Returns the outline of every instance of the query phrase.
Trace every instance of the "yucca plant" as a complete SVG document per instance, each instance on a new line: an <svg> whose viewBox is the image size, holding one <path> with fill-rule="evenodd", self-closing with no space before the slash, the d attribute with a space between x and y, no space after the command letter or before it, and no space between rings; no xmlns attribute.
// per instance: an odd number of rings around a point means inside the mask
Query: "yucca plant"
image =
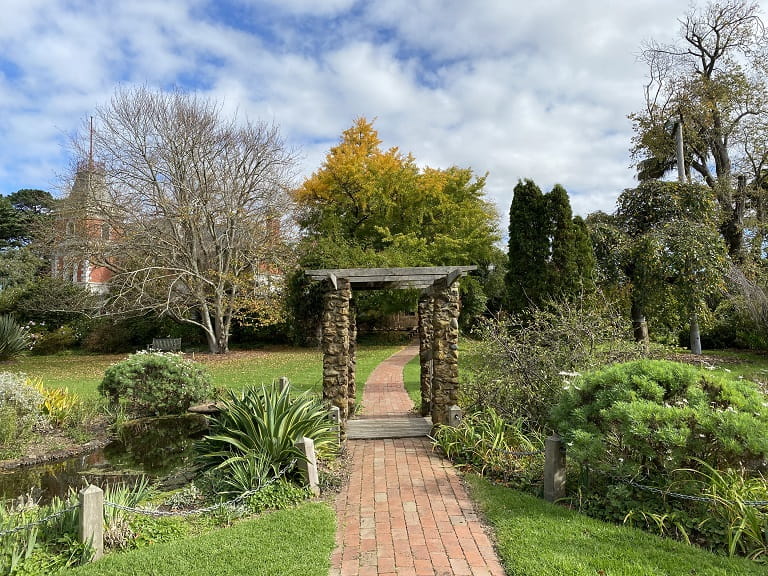
<svg viewBox="0 0 768 576"><path fill-rule="evenodd" d="M28 332L24 327L19 325L10 315L0 315L0 361L11 360L29 348L30 344L30 340Z"/></svg>
<svg viewBox="0 0 768 576"><path fill-rule="evenodd" d="M252 484L259 485L263 479L263 472L268 470L271 477L277 475L294 460L302 458L300 451L294 446L294 442L301 437L311 438L319 455L331 451L334 440L333 427L321 402L305 393L296 397L291 397L289 388L282 389L275 383L268 386L248 387L241 392L230 392L222 403L221 412L211 420L211 433L198 442L199 463L204 470L217 469L227 476L233 476L230 486L244 487L250 483L245 481L251 472Z"/></svg>

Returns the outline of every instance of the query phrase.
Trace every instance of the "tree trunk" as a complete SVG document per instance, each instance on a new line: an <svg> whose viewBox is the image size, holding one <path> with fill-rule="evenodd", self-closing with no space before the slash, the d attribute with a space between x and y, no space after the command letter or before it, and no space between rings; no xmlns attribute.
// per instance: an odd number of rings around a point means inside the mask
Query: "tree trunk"
<svg viewBox="0 0 768 576"><path fill-rule="evenodd" d="M645 349L647 352L649 345L649 336L646 319L641 305L633 299L631 311L633 330L633 334L636 342L643 343Z"/></svg>
<svg viewBox="0 0 768 576"><path fill-rule="evenodd" d="M696 313L691 315L690 330L690 347L692 354L697 355L701 355L702 351L701 346L700 336L700 332L698 320Z"/></svg>

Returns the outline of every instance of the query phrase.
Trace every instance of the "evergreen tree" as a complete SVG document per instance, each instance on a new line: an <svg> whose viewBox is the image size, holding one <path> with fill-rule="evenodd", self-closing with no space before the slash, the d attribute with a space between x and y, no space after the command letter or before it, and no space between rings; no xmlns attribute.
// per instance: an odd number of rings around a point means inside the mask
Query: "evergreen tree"
<svg viewBox="0 0 768 576"><path fill-rule="evenodd" d="M507 274L508 307L511 312L519 312L531 305L539 306L552 299L572 299L581 293L593 290L595 261L588 230L582 218L573 216L568 195L563 186L557 185L545 196L530 179L516 185L510 213L509 244L509 270Z"/></svg>
<svg viewBox="0 0 768 576"><path fill-rule="evenodd" d="M548 264L550 257L550 219L548 215L546 199L536 184L531 179L526 179L515 186L510 212L509 235L509 266L506 278L508 294L508 309L512 312L519 312L531 305L539 305L543 302L548 278Z"/></svg>

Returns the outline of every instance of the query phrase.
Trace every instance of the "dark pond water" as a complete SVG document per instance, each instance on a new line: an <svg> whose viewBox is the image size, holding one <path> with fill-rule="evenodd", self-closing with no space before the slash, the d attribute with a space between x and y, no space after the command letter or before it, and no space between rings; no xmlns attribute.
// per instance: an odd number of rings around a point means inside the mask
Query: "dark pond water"
<svg viewBox="0 0 768 576"><path fill-rule="evenodd" d="M138 420L127 423L115 440L105 447L85 455L55 462L23 467L7 472L0 471L0 500L31 494L45 503L55 496L65 497L71 487L78 489L90 483L103 488L109 485L134 481L143 475L170 485L184 483L194 460L194 441L203 435L207 427L205 416L191 414L180 417L166 417Z"/></svg>

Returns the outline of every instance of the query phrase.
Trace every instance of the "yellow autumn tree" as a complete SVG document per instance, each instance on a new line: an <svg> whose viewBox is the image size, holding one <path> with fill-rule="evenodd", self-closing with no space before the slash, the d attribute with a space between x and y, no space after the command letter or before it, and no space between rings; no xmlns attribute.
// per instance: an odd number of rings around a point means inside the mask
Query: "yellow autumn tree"
<svg viewBox="0 0 768 576"><path fill-rule="evenodd" d="M362 117L355 120L353 126L343 132L339 144L330 149L320 169L311 175L293 194L300 209L300 222L305 234L305 266L384 266L484 264L490 261L499 238L497 210L484 196L485 177L476 177L471 169L454 167L446 169L419 168L412 154L404 154L396 146L382 151L380 138L372 123Z"/></svg>

